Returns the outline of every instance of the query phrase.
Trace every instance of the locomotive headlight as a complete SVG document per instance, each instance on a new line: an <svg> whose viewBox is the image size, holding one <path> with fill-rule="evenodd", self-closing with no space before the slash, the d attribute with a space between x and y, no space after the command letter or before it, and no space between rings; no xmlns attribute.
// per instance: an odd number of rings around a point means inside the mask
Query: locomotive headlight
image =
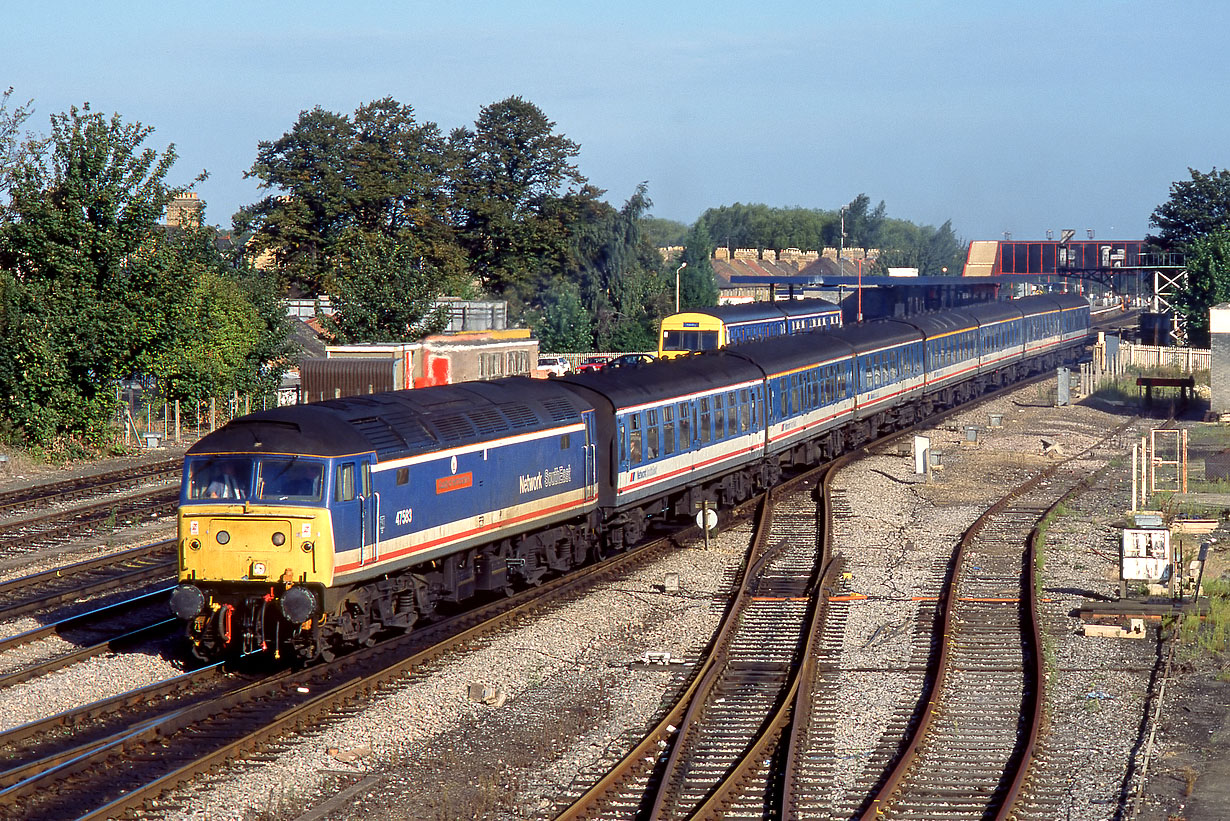
<svg viewBox="0 0 1230 821"><path fill-rule="evenodd" d="M188 620L196 617L202 610L205 600L204 595L200 589L192 585L180 585L172 592L169 604L172 613L179 619Z"/></svg>
<svg viewBox="0 0 1230 821"><path fill-rule="evenodd" d="M280 604L282 612L287 621L296 624L300 624L308 620L316 612L317 602L315 595L308 589L296 586L288 589L281 597Z"/></svg>
<svg viewBox="0 0 1230 821"><path fill-rule="evenodd" d="M274 533L271 538L273 545L278 546L282 546L286 540L286 535L279 531Z"/></svg>
<svg viewBox="0 0 1230 821"><path fill-rule="evenodd" d="M216 541L221 545L226 545L230 540L230 535L228 531L224 530L220 530L216 535Z"/></svg>

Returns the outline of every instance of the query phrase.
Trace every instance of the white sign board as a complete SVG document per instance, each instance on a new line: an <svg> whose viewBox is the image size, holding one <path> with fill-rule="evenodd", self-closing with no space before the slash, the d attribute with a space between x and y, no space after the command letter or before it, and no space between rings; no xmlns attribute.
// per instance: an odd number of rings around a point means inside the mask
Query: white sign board
<svg viewBox="0 0 1230 821"><path fill-rule="evenodd" d="M718 521L717 512L709 507L698 512L696 516L697 527L711 531L716 528Z"/></svg>
<svg viewBox="0 0 1230 821"><path fill-rule="evenodd" d="M914 452L915 474L920 475L927 473L928 459L928 454L930 443L929 437L915 435L913 440L914 444Z"/></svg>
<svg viewBox="0 0 1230 821"><path fill-rule="evenodd" d="M1130 581L1157 581L1162 579L1171 561L1170 530L1165 528L1157 529L1125 529L1123 533L1123 541L1121 565L1121 578Z"/></svg>

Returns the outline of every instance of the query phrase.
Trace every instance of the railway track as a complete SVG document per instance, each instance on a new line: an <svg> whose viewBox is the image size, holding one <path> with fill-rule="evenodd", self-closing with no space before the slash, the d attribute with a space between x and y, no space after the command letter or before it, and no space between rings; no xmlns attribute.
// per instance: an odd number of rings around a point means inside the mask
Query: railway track
<svg viewBox="0 0 1230 821"><path fill-rule="evenodd" d="M72 540L94 534L113 531L117 528L173 514L178 506L178 488L158 488L129 495L96 501L67 510L60 510L12 519L0 525L0 557L8 559L31 555Z"/></svg>
<svg viewBox="0 0 1230 821"><path fill-rule="evenodd" d="M559 820L712 817L720 806L724 818L766 818L766 804L778 793L771 761L779 737L788 727L793 694L809 668L804 657L807 640L820 613L824 549L818 542L816 487L838 462L803 474L767 496L760 509L746 568L706 659L701 660L689 688L646 737L594 785L574 796L571 805L558 816Z"/></svg>
<svg viewBox="0 0 1230 821"><path fill-rule="evenodd" d="M132 590L144 585L174 582L176 562L174 540L165 540L14 579L0 583L0 622L33 613L48 611L56 607L74 603L88 597L117 591Z"/></svg>
<svg viewBox="0 0 1230 821"><path fill-rule="evenodd" d="M168 693L178 693L184 686L171 681L66 713L14 730L23 739L10 755L9 771L0 775L0 818L103 818L118 815L211 768L229 762L289 730L307 726L444 655L602 581L608 580L673 548L676 536L659 539L604 563L467 612L320 665L301 670L284 670L254 681L241 678L229 684L219 683L218 672L210 667L195 684L211 691L196 698L177 698L167 705L158 705ZM82 744L55 741L67 728L92 721L89 716L105 710L111 718ZM0 745L18 742L0 734Z"/></svg>
<svg viewBox="0 0 1230 821"><path fill-rule="evenodd" d="M1064 500L1083 489L1110 457L1101 445L1119 434L1116 430L1099 443L1014 488L974 522L960 542L954 562L951 585L939 595L940 641L933 642L938 652L917 711L917 721L902 752L863 807L862 819L1001 819L1013 817L1020 803L1045 808L1050 797L1026 790L1043 722L1045 673L1034 582L1034 547L1040 523Z"/></svg>
<svg viewBox="0 0 1230 821"><path fill-rule="evenodd" d="M149 593L129 598L20 633L0 641L0 654L25 646L35 660L0 673L0 690L62 669L105 653L115 652L171 635L178 623L168 615L167 602L172 587L164 587ZM41 650L38 643L52 637L60 637L74 649L64 650L62 645L49 653ZM9 667L9 657L0 656L0 661Z"/></svg>
<svg viewBox="0 0 1230 821"><path fill-rule="evenodd" d="M802 617L802 591L817 580L800 565L762 590L752 582L744 584L756 605L739 605L729 621L744 625L743 640L716 639L717 652L699 667L696 684L628 756L561 813L558 819L603 818L996 818L1013 812L1043 818L1056 807L1061 784L1052 790L1040 776L1026 782L1037 746L1044 694L1033 585L1031 532L1054 506L1078 491L1123 448L1114 443L1122 427L1080 454L1030 478L1007 494L968 530L958 560L932 559L924 589L911 591L918 604L912 619L887 629L910 635L905 663L895 672L902 688L925 694L888 723L850 802L834 798L832 761L844 754L837 725L850 719L849 706L835 702L832 683L843 642L843 625L854 597L840 595L836 560L821 588L827 592L827 605ZM840 518L846 501L837 493L823 508ZM810 561L820 562L812 512ZM763 536L784 548L790 539ZM907 787L920 797L907 805Z"/></svg>
<svg viewBox="0 0 1230 821"><path fill-rule="evenodd" d="M182 470L183 458L175 458L157 462L134 466L91 476L79 477L12 490L0 493L0 518L8 518L14 511L38 508L87 496L97 495L108 491L128 489L141 485L177 478Z"/></svg>

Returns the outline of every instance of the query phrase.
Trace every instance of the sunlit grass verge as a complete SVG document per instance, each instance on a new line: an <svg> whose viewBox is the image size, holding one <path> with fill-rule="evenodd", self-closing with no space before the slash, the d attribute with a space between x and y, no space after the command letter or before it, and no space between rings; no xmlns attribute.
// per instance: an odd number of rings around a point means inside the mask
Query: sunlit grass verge
<svg viewBox="0 0 1230 821"><path fill-rule="evenodd" d="M1227 655L1230 650L1230 582L1217 580L1204 582L1203 592L1208 604L1208 611L1204 616L1189 614L1183 618L1180 630L1181 651L1184 659L1191 661L1212 661L1220 670L1218 677L1223 680L1230 680L1230 659Z"/></svg>

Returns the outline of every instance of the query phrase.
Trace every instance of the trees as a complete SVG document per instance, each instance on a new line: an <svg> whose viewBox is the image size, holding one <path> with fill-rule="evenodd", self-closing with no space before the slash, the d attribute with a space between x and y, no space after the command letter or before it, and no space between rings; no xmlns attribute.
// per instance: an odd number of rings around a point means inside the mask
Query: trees
<svg viewBox="0 0 1230 821"><path fill-rule="evenodd" d="M195 228L172 232L157 225L167 203L182 190L165 182L176 156L172 145L160 153L144 144L154 129L91 111L88 105L51 117L51 135L46 142L31 143L13 170L9 204L0 223L0 350L0 413L8 439L42 445L64 436L86 445L103 446L110 436L118 380L138 374L155 375L166 398L187 398L217 395L281 376L274 358L286 354L286 319L267 285L230 266L218 251L211 231Z"/></svg>
<svg viewBox="0 0 1230 821"><path fill-rule="evenodd" d="M23 137L22 128L24 123L32 114L32 100L9 111L8 105L14 89L10 86L0 97L0 196L8 192L12 173L24 156L38 146L37 142Z"/></svg>
<svg viewBox="0 0 1230 821"><path fill-rule="evenodd" d="M680 271L680 310L715 306L718 302L719 293L711 260L713 251L712 241L704 223L699 220L687 235L682 262L687 262L687 267Z"/></svg>
<svg viewBox="0 0 1230 821"><path fill-rule="evenodd" d="M1189 167L1191 180L1171 183L1169 200L1156 208L1150 218L1150 225L1159 229L1158 234L1149 236L1148 241L1169 250L1182 250L1192 242L1215 233L1230 222L1230 170L1214 168L1207 175Z"/></svg>
<svg viewBox="0 0 1230 821"><path fill-rule="evenodd" d="M1230 171L1214 167L1207 175L1189 167L1191 180L1172 182L1169 200L1155 208L1149 224L1159 229L1158 234L1149 236L1146 241L1167 249L1186 253L1187 283L1180 287L1175 297L1176 310L1185 316L1189 343L1199 345L1209 344L1209 308L1230 299L1230 235L1226 226L1230 224Z"/></svg>
<svg viewBox="0 0 1230 821"><path fill-rule="evenodd" d="M472 130L461 128L451 134L449 143L457 168L453 187L457 226L472 269L486 291L508 298L516 314L524 304L534 304L539 285L551 279L567 261L568 229L562 218L585 210L587 200L596 202L601 192L587 185L573 161L579 153L579 145L553 130L555 126L537 106L515 95L483 108Z"/></svg>
<svg viewBox="0 0 1230 821"><path fill-rule="evenodd" d="M653 347L656 334L656 320L673 306L673 278L668 296L661 257L641 231L641 219L651 205L645 183L641 183L619 211L598 199L599 191L590 187L561 199L560 225L567 226L567 254L562 267L562 278L577 282L582 303L593 318L594 346L600 350L638 351Z"/></svg>
<svg viewBox="0 0 1230 821"><path fill-rule="evenodd" d="M534 325L540 344L541 350L553 352L583 352L592 350L594 339L590 315L582 303L579 287L573 282L559 279L546 293L540 319Z"/></svg>
<svg viewBox="0 0 1230 821"><path fill-rule="evenodd" d="M336 274L329 279L336 284L330 295L335 314L324 318L325 326L340 344L377 341L414 341L444 328L448 321L447 311L436 307L443 279L436 269L410 240L397 240L380 233L351 230L339 242L330 260Z"/></svg>
<svg viewBox="0 0 1230 821"><path fill-rule="evenodd" d="M959 271L965 261L965 246L952 231L951 221L947 221L938 228L927 226L918 227L904 221L886 220L881 229L887 249L882 251L874 264L874 274L885 275L889 267L917 267L920 276L941 276Z"/></svg>
<svg viewBox="0 0 1230 821"><path fill-rule="evenodd" d="M448 212L452 157L436 124L417 122L412 108L388 97L359 106L352 118L317 108L302 112L291 130L275 141L261 141L256 160L246 176L259 178L261 187L272 193L235 215L235 229L240 232L253 231L252 252L270 252L288 287L305 294L323 293L331 287L337 247L349 230L401 241L411 232L423 257L449 276L457 276L465 267L464 258L453 237Z"/></svg>
<svg viewBox="0 0 1230 821"><path fill-rule="evenodd" d="M89 106L52 116L50 142L21 160L13 171L8 218L0 231L0 267L12 273L7 283L6 316L0 323L5 350L30 350L30 356L6 374L11 381L0 387L0 413L38 442L64 431L96 444L105 436L115 381L132 373L156 335L156 315L148 310L159 294L142 288L143 257L155 223L176 191L164 182L175 157L173 145L161 153L142 145L153 129L90 111Z"/></svg>
<svg viewBox="0 0 1230 821"><path fill-rule="evenodd" d="M837 247L837 213L798 208L774 208L761 204L737 204L706 210L697 221L703 224L715 244L733 248L781 249L786 248L819 249L829 245Z"/></svg>
<svg viewBox="0 0 1230 821"><path fill-rule="evenodd" d="M1187 286L1176 294L1175 309L1185 317L1189 344L1198 347L1208 347L1210 343L1209 309L1213 306L1230 301L1230 228L1222 227L1190 241L1186 245Z"/></svg>
<svg viewBox="0 0 1230 821"><path fill-rule="evenodd" d="M883 199L874 209L870 209L870 198L865 194L861 193L843 208L840 217L844 225L845 237L844 246L862 248L865 253L871 249L880 247L881 234L886 218L886 206Z"/></svg>

